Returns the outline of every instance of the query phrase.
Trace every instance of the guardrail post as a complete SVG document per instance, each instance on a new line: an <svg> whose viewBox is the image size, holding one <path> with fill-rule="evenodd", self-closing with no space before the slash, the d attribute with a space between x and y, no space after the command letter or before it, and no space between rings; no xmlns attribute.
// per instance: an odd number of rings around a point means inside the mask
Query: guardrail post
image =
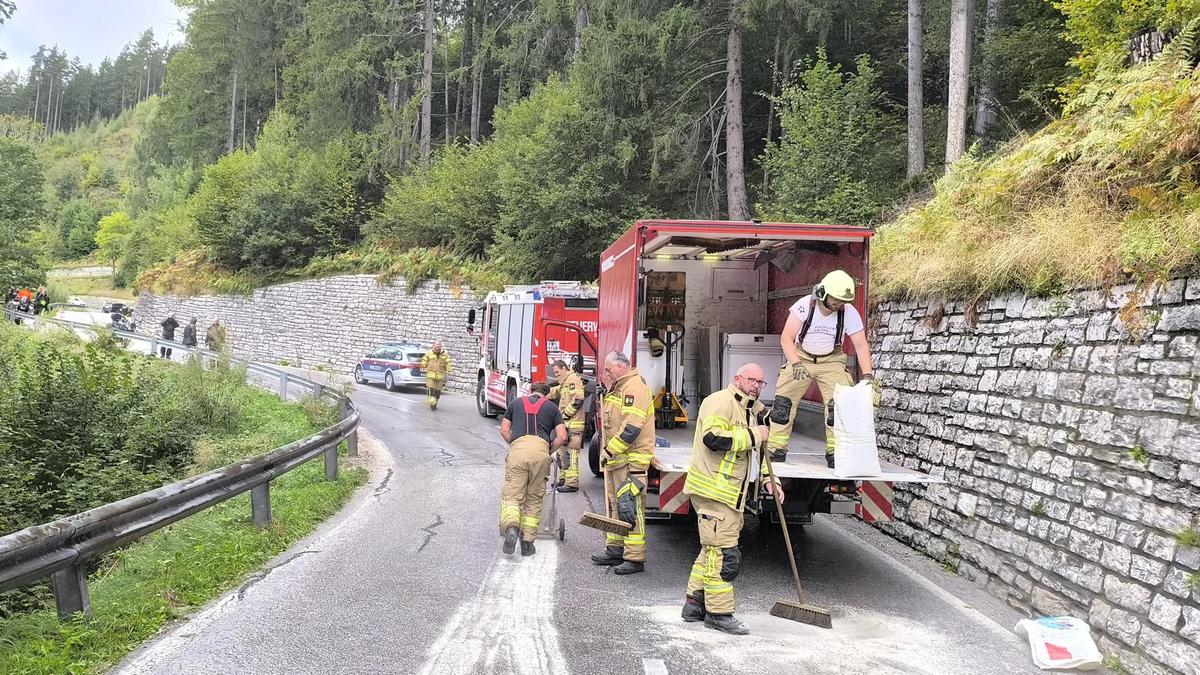
<svg viewBox="0 0 1200 675"><path fill-rule="evenodd" d="M280 398L286 402L288 397L288 374L285 372L280 374L280 381L279 385L280 393L279 392Z"/></svg>
<svg viewBox="0 0 1200 675"><path fill-rule="evenodd" d="M64 621L68 620L76 613L81 613L86 616L91 616L90 603L87 585L86 572L83 566L72 565L64 569L53 573L51 577L51 583L59 620Z"/></svg>
<svg viewBox="0 0 1200 675"><path fill-rule="evenodd" d="M158 337L151 337L150 342L150 357L158 357Z"/></svg>
<svg viewBox="0 0 1200 675"><path fill-rule="evenodd" d="M358 456L358 430L356 426L345 439L347 446L349 456L354 457ZM344 420L350 416L350 401L346 398L342 398L339 403L338 417L339 421Z"/></svg>
<svg viewBox="0 0 1200 675"><path fill-rule="evenodd" d="M251 489L252 520L255 526L266 527L271 521L271 508L269 494L269 482L265 482L259 485L255 486Z"/></svg>
<svg viewBox="0 0 1200 675"><path fill-rule="evenodd" d="M329 480L336 480L338 476L338 443L332 443L324 452L324 459L326 478Z"/></svg>

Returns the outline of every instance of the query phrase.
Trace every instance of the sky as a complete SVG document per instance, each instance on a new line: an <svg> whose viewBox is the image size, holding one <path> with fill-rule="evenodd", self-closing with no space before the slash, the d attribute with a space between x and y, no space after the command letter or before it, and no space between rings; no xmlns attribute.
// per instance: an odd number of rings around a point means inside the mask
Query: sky
<svg viewBox="0 0 1200 675"><path fill-rule="evenodd" d="M7 54L7 60L0 60L0 72L29 67L31 57L40 45L57 46L71 57L79 57L82 62L97 65L107 56L115 57L127 43L134 42L145 28L153 29L158 44L182 42L182 34L177 24L184 18L185 12L176 7L172 0L15 0L17 12L0 26L0 50Z"/></svg>

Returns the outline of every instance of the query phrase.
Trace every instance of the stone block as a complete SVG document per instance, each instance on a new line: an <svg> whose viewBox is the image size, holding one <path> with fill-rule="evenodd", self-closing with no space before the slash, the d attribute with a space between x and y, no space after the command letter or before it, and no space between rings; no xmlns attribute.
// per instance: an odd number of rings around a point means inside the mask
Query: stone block
<svg viewBox="0 0 1200 675"><path fill-rule="evenodd" d="M1103 591L1106 599L1121 607L1128 609L1139 614L1144 614L1148 612L1152 595L1151 590L1135 582L1127 582L1112 574L1104 576Z"/></svg>
<svg viewBox="0 0 1200 675"><path fill-rule="evenodd" d="M1164 595L1154 595L1149 612L1149 620L1153 624L1173 632L1177 631L1182 612L1182 606L1177 602Z"/></svg>
<svg viewBox="0 0 1200 675"><path fill-rule="evenodd" d="M1185 305L1165 308L1158 326L1160 330L1173 332L1180 331L1200 331L1200 304L1195 305Z"/></svg>
<svg viewBox="0 0 1200 675"><path fill-rule="evenodd" d="M1196 664L1200 663L1200 648L1173 635L1147 626L1141 633L1136 644L1141 652L1159 662L1180 673L1193 673L1197 672Z"/></svg>
<svg viewBox="0 0 1200 675"><path fill-rule="evenodd" d="M1168 567L1166 562L1134 554L1131 558L1131 563L1129 576L1133 579L1154 586L1161 584L1166 574Z"/></svg>

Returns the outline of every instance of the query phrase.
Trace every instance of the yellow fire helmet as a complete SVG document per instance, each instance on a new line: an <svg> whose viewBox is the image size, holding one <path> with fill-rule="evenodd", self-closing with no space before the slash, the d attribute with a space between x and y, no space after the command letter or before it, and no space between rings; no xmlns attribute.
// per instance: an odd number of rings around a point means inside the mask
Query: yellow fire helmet
<svg viewBox="0 0 1200 675"><path fill-rule="evenodd" d="M853 302L855 295L855 282L849 274L842 270L834 270L825 275L821 282L815 289L815 293L818 299L823 300L829 298L845 302Z"/></svg>

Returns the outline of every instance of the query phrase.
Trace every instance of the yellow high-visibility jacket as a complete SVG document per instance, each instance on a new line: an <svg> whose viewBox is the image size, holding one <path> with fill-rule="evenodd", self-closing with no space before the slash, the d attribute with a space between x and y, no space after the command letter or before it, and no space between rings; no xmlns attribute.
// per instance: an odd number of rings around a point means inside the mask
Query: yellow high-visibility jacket
<svg viewBox="0 0 1200 675"><path fill-rule="evenodd" d="M740 511L744 505L753 451L765 438L756 438L757 417L765 408L761 402L751 398L731 385L725 389L715 392L704 399L699 410L690 464L684 488L685 494L701 496L718 501Z"/></svg>
<svg viewBox="0 0 1200 675"><path fill-rule="evenodd" d="M653 399L649 387L635 368L617 381L602 401L602 420L606 441L605 451L609 456L608 463L613 466L631 465L636 469L646 470L653 458L655 439L653 412Z"/></svg>
<svg viewBox="0 0 1200 675"><path fill-rule="evenodd" d="M585 425L583 406L585 395L584 383L578 374L571 371L556 385L552 389L548 398L559 406L565 421L565 425L569 431L581 433L584 429Z"/></svg>

